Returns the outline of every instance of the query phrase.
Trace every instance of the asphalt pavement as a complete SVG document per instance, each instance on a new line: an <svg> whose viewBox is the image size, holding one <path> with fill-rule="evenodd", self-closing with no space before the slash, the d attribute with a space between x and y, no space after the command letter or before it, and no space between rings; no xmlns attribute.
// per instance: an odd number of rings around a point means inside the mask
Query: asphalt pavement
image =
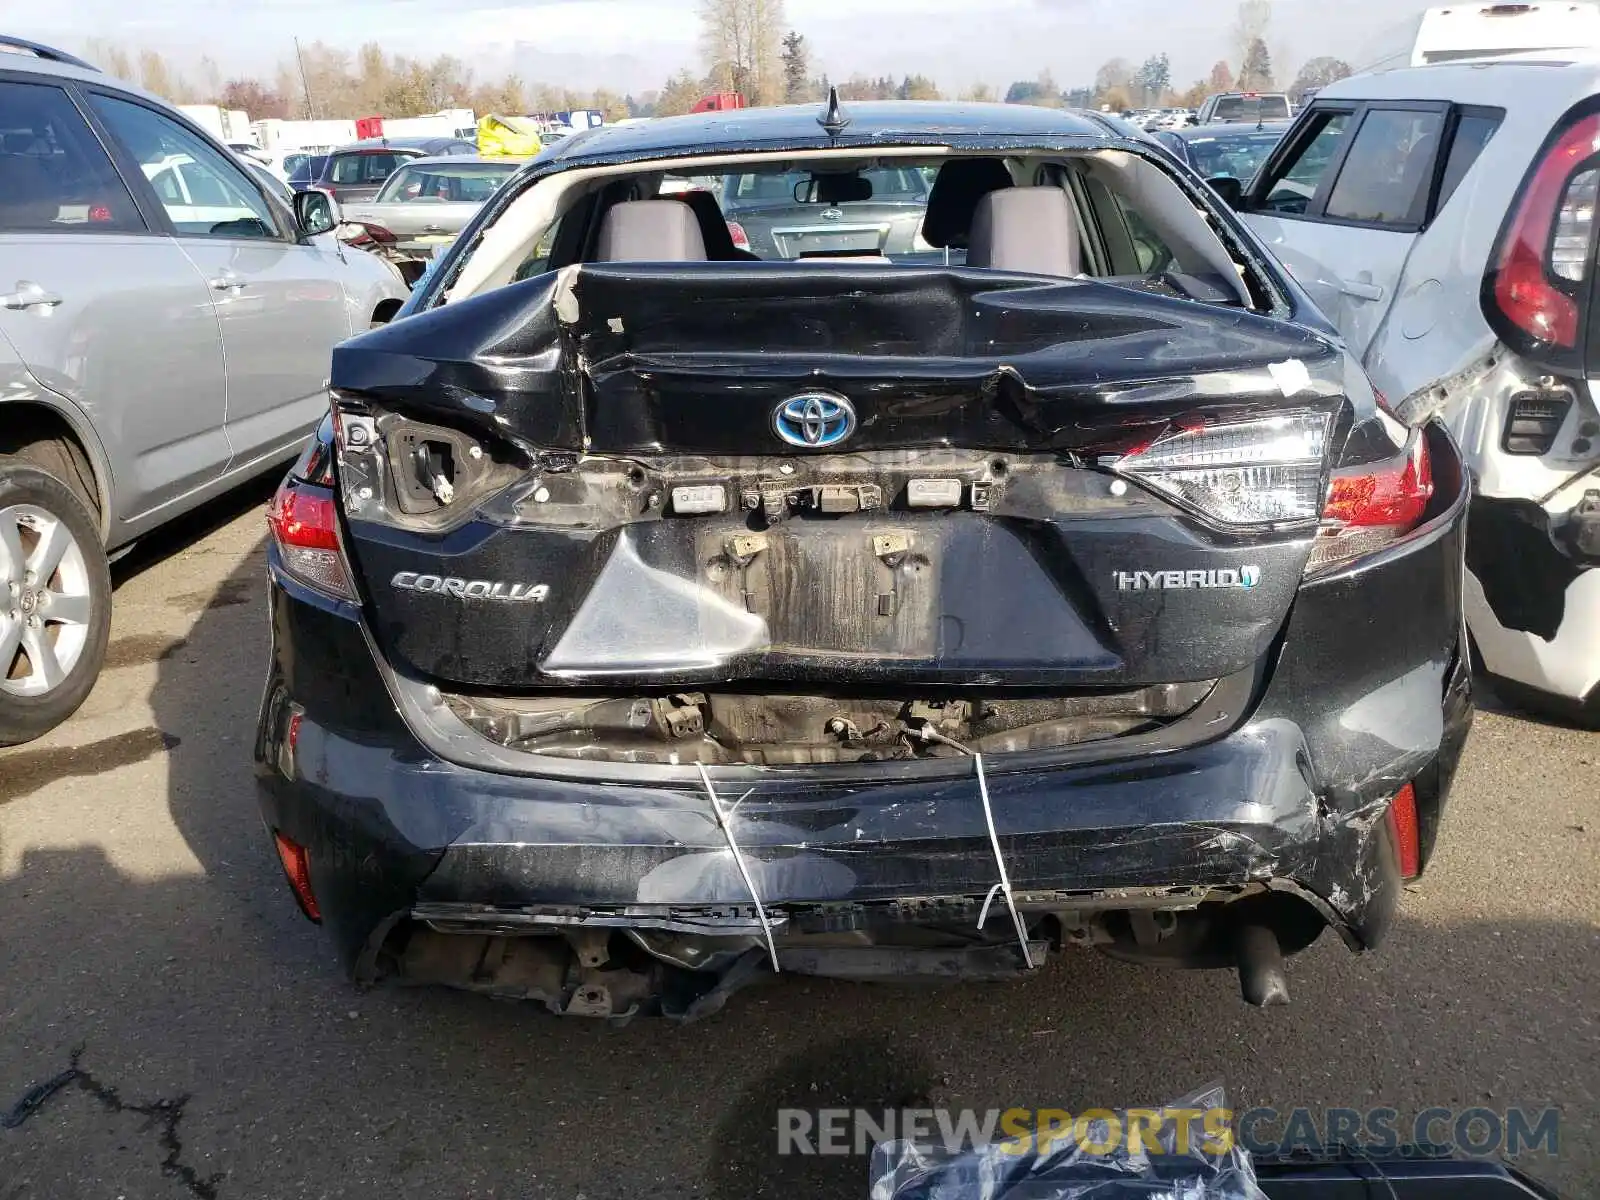
<svg viewBox="0 0 1600 1200"><path fill-rule="evenodd" d="M376 1197L865 1197L864 1159L779 1157L774 1125L779 1107L1084 1107L1152 1104L1220 1079L1236 1107L1558 1109L1558 1152L1529 1155L1523 1166L1573 1197L1599 1192L1600 1014L1600 736L1527 720L1484 703L1472 733L1432 870L1405 899L1396 931L1380 953L1355 958L1330 936L1292 963L1293 1005L1268 1012L1245 1008L1229 973L1165 973L1071 952L1023 983L927 990L788 979L740 994L715 1018L682 1029L646 1020L618 1029L465 994L422 990L355 991L338 971L321 933L298 916L258 818L249 748L267 653L262 557L265 489L259 486L204 513L120 563L110 663L82 713L42 742L0 753L0 1125L0 1200ZM33 1106L28 1091L77 1067Z"/></svg>

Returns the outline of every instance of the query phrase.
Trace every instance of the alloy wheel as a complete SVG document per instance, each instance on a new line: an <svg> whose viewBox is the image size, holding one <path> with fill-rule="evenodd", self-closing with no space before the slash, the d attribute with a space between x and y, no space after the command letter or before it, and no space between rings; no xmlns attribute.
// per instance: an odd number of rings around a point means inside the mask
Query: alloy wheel
<svg viewBox="0 0 1600 1200"><path fill-rule="evenodd" d="M71 674L83 654L88 638L92 607L89 572L83 550L66 523L37 505L20 504L0 509L0 692L18 696L43 696L61 685Z"/></svg>

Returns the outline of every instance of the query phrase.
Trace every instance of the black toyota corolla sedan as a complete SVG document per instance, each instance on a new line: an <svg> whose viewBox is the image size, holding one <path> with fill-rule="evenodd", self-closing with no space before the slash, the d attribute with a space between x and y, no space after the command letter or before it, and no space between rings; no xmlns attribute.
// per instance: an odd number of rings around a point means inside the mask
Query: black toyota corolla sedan
<svg viewBox="0 0 1600 1200"><path fill-rule="evenodd" d="M265 822L300 908L327 928L354 977L456 985L587 1015L696 1017L771 972L853 978L1007 978L1076 947L1143 963L1236 969L1250 1002L1285 1001L1283 961L1331 927L1354 951L1375 947L1430 855L1471 712L1459 593L1468 480L1445 430L1399 423L1294 283L1191 170L1097 115L1013 106L867 103L725 112L595 130L562 141L495 195L394 321L336 350L329 417L269 512L273 652L257 738ZM915 250L820 235L768 262L734 242L718 203L723 180L773 174L800 204L851 194L890 168L931 178Z"/></svg>

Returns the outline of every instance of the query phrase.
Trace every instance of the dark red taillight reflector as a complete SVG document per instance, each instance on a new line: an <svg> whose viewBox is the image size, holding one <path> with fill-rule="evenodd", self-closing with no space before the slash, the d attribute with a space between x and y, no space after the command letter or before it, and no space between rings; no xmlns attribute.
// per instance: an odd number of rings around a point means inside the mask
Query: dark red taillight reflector
<svg viewBox="0 0 1600 1200"><path fill-rule="evenodd" d="M1417 878L1421 874L1420 861L1420 840L1417 808L1413 784L1407 783L1395 796L1389 811L1389 817L1399 860L1401 877L1408 880Z"/></svg>
<svg viewBox="0 0 1600 1200"><path fill-rule="evenodd" d="M320 910L314 895L310 879L308 854L305 848L280 833L275 833L276 848L292 890L304 914L314 922L321 922Z"/></svg>

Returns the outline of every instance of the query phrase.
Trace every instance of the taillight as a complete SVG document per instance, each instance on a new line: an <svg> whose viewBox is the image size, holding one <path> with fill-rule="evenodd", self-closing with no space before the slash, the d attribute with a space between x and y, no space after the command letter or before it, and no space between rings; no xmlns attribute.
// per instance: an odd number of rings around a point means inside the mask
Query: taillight
<svg viewBox="0 0 1600 1200"><path fill-rule="evenodd" d="M1382 461L1332 472L1322 519L1306 570L1308 574L1378 551L1412 530L1422 521L1435 490L1424 431L1411 429L1406 445L1398 455Z"/></svg>
<svg viewBox="0 0 1600 1200"><path fill-rule="evenodd" d="M746 251L750 251L750 243L746 232L740 223L731 220L726 222L728 230L735 248Z"/></svg>
<svg viewBox="0 0 1600 1200"><path fill-rule="evenodd" d="M1592 168L1579 171L1579 167L1600 151L1600 112L1576 120L1539 158L1522 192L1490 275L1494 310L1520 334L1569 350L1577 347L1581 308L1577 286L1585 281L1600 173Z"/></svg>
<svg viewBox="0 0 1600 1200"><path fill-rule="evenodd" d="M1235 526L1286 524L1316 520L1322 512L1325 447L1331 417L1324 411L1300 410L1269 417L1180 428L1120 458L1112 469L1220 524Z"/></svg>
<svg viewBox="0 0 1600 1200"><path fill-rule="evenodd" d="M356 596L338 544L335 503L331 490L302 484L291 478L280 486L268 509L268 524L284 570L305 585L335 599L354 600Z"/></svg>

